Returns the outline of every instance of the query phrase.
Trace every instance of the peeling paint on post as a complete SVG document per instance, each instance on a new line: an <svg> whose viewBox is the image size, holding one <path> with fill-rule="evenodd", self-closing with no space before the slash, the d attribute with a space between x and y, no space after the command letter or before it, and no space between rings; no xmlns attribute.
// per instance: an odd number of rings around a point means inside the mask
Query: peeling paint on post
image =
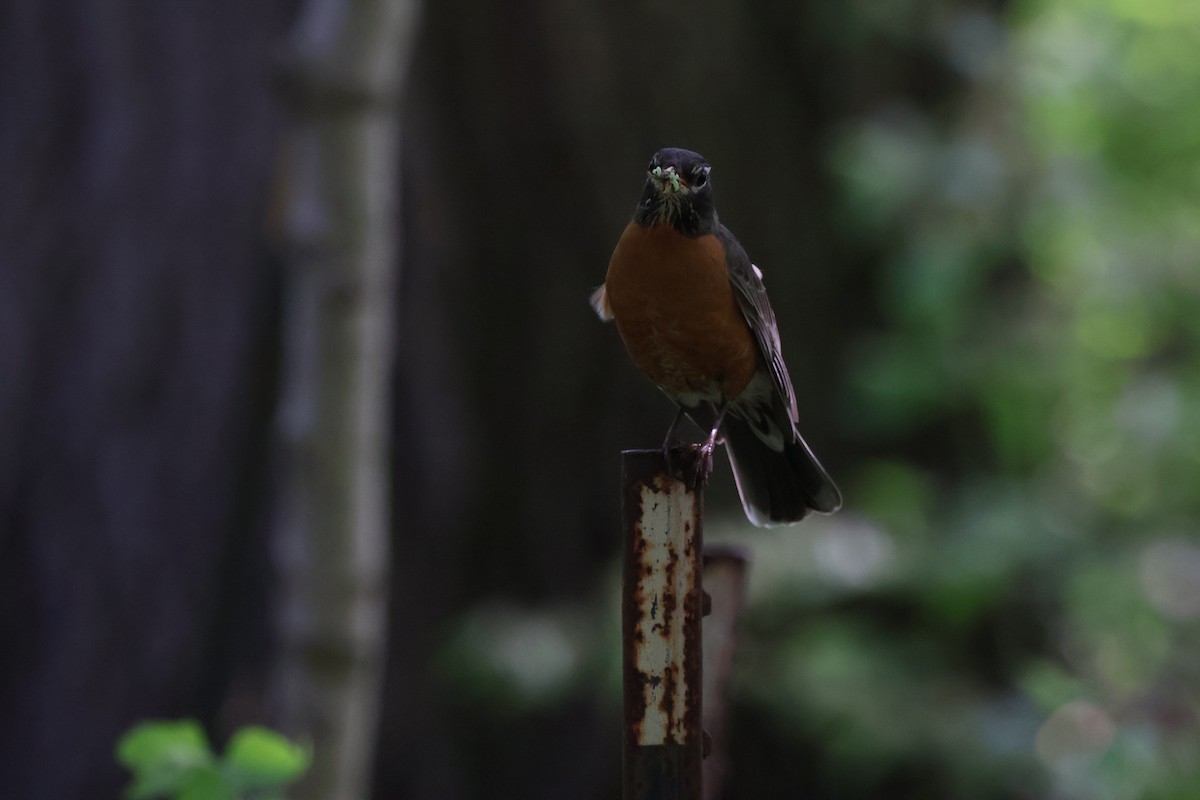
<svg viewBox="0 0 1200 800"><path fill-rule="evenodd" d="M702 606L701 569L703 495L669 472L662 451L623 451L623 518L625 553L622 605L625 726L623 800L701 800L703 737L701 725L702 668L701 629ZM671 452L676 463L685 463L695 456L691 448Z"/></svg>

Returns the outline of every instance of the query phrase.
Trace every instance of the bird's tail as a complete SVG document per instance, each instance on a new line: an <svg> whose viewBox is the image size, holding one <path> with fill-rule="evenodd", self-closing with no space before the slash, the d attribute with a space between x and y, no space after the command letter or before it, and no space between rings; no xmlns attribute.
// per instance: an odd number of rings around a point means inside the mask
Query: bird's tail
<svg viewBox="0 0 1200 800"><path fill-rule="evenodd" d="M775 450L760 438L746 421L731 414L724 419L722 430L734 477L746 514L752 523L760 527L771 527L799 522L811 510L830 514L842 505L841 493L802 438L793 428L791 441L785 441L782 452Z"/></svg>

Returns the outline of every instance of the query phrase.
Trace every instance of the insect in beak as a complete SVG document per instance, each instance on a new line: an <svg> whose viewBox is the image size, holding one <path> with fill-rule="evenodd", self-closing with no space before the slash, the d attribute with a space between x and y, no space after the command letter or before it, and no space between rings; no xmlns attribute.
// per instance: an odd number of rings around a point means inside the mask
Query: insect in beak
<svg viewBox="0 0 1200 800"><path fill-rule="evenodd" d="M668 167L665 171L660 167L655 167L649 171L654 176L669 182L674 193L679 193L681 189L679 176L673 167Z"/></svg>

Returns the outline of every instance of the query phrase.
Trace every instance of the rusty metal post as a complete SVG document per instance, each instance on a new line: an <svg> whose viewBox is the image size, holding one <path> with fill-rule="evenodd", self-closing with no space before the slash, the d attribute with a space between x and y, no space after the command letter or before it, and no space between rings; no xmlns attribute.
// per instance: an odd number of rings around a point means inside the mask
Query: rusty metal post
<svg viewBox="0 0 1200 800"><path fill-rule="evenodd" d="M669 473L662 451L623 451L623 520L625 551L622 609L624 676L624 727L623 800L701 800L702 784L703 735L701 718L702 676L701 620L704 610L701 569L703 495ZM679 464L693 455L689 450L676 450L672 454Z"/></svg>
<svg viewBox="0 0 1200 800"><path fill-rule="evenodd" d="M745 604L746 588L750 558L747 549L733 546L711 545L703 549L703 580L706 592L711 598L711 613L705 619L703 625L704 642L703 665L703 728L713 744L703 763L703 800L714 800L720 796L728 769L727 723L728 687L733 666L737 623Z"/></svg>

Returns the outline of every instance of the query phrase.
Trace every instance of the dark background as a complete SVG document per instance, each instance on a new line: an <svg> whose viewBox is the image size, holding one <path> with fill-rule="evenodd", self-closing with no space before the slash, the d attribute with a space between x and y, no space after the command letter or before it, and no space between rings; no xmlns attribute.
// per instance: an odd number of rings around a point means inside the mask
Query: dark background
<svg viewBox="0 0 1200 800"><path fill-rule="evenodd" d="M1200 776L1200 537L1200 226L1199 15L1185 4L915 0L893 3L439 2L423 7L401 109L398 321L394 389L394 558L388 668L374 781L377 798L614 798L619 793L617 450L657 444L673 413L586 305L638 196L647 159L661 145L689 146L710 159L720 215L766 273L808 440L845 491L845 510L784 531L748 531L721 460L708 499L707 537L747 543L756 557L733 690L729 798L1188 798ZM294 2L10 2L0 12L0 792L22 798L114 797L124 779L111 754L118 735L140 719L197 716L219 741L241 723L271 723L273 427L281 367L283 270L271 223L280 143L289 121L272 85Z"/></svg>

